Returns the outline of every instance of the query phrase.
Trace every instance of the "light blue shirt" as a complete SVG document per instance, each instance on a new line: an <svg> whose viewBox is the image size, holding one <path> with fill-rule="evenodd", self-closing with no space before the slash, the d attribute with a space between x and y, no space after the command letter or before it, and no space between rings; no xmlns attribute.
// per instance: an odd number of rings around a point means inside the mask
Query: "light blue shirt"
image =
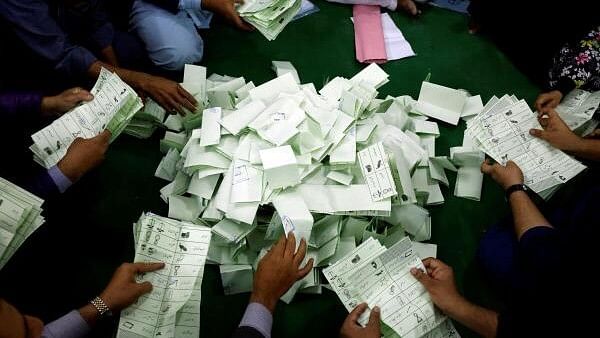
<svg viewBox="0 0 600 338"><path fill-rule="evenodd" d="M201 2L200 0L179 0L179 9L185 11L190 17L194 22L195 26L200 29L205 29L209 28L210 22L214 13L202 9Z"/></svg>

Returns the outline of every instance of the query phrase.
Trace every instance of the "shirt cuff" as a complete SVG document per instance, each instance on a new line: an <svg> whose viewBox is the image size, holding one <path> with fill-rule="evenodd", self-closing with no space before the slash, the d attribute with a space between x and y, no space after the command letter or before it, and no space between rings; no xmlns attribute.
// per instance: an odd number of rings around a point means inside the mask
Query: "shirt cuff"
<svg viewBox="0 0 600 338"><path fill-rule="evenodd" d="M391 11L395 11L397 7L398 0L384 0L384 4L383 6Z"/></svg>
<svg viewBox="0 0 600 338"><path fill-rule="evenodd" d="M251 327L257 330L267 338L271 338L271 331L273 319L271 312L263 305L259 303L250 303L247 308L243 317L239 325L241 327Z"/></svg>
<svg viewBox="0 0 600 338"><path fill-rule="evenodd" d="M43 338L78 338L86 336L89 333L90 329L89 325L85 321L77 310L73 310L66 315L50 323L44 327L42 335Z"/></svg>
<svg viewBox="0 0 600 338"><path fill-rule="evenodd" d="M72 183L69 178L64 175L57 165L56 165L48 169L48 173L52 180L55 184L60 192L61 193L62 193L68 189L72 184Z"/></svg>
<svg viewBox="0 0 600 338"><path fill-rule="evenodd" d="M111 45L112 45L114 38L114 28L111 23L107 22L96 30L92 35L92 38L96 44L100 51L102 50Z"/></svg>
<svg viewBox="0 0 600 338"><path fill-rule="evenodd" d="M184 10L190 9L193 10L198 10L198 11L202 9L201 2L201 0L180 0L179 5L179 9Z"/></svg>

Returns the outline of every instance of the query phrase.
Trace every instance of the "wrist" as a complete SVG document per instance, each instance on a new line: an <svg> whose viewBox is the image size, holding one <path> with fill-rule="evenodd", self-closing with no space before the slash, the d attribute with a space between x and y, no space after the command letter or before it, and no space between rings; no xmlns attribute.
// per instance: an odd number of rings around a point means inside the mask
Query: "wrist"
<svg viewBox="0 0 600 338"><path fill-rule="evenodd" d="M573 141L568 143L568 145L564 151L576 153L579 152L584 152L589 144L588 140L585 139L581 137L574 135Z"/></svg>
<svg viewBox="0 0 600 338"><path fill-rule="evenodd" d="M56 106L55 101L55 97L51 96L47 96L42 98L41 104L40 106L40 110L43 116L49 116L54 114L55 113L55 109L54 107Z"/></svg>
<svg viewBox="0 0 600 338"><path fill-rule="evenodd" d="M253 292L251 295L250 299L250 303L257 303L261 304L267 308L271 313L273 313L277 304L278 298L279 297L274 297L269 295L263 294L259 292Z"/></svg>

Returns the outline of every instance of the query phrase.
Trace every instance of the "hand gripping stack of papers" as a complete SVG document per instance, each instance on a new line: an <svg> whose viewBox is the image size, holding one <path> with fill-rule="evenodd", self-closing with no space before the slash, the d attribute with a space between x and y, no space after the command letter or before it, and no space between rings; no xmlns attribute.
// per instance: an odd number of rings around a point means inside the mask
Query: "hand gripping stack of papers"
<svg viewBox="0 0 600 338"><path fill-rule="evenodd" d="M0 269L2 269L13 255L29 236L44 223L44 218L41 216L43 200L21 188L0 177Z"/></svg>
<svg viewBox="0 0 600 338"><path fill-rule="evenodd" d="M503 165L512 160L520 167L523 172L526 186L543 197L547 196L561 184L568 181L586 168L583 164L557 149L546 142L530 135L529 130L533 128L542 129L538 121L537 114L532 111L524 100L519 100L513 96L506 95L500 98L493 97L479 114L468 121L464 137L469 137L478 149L484 152L497 162Z"/></svg>
<svg viewBox="0 0 600 338"><path fill-rule="evenodd" d="M253 26L263 34L270 41L274 40L283 30L288 23L292 21L301 8L302 0L250 0L245 2L236 9L242 18Z"/></svg>
<svg viewBox="0 0 600 338"><path fill-rule="evenodd" d="M58 163L66 153L69 146L77 137L88 138L96 136L105 130L112 132L111 142L124 130L131 119L143 106L142 102L134 90L121 80L117 75L102 68L99 78L91 92L94 96L93 100L76 107L56 120L50 125L32 135L33 144L30 148L34 154L34 160L46 168L50 168Z"/></svg>
<svg viewBox="0 0 600 338"><path fill-rule="evenodd" d="M378 98L378 88L389 81L387 74L374 63L349 79L337 76L318 91L313 84L300 84L298 73L289 62L277 61L272 65L279 77L258 86L241 78L214 74L188 84L206 88L206 108L200 114L200 125L195 128L184 128L181 123L170 123L159 148L164 154L155 175L170 182L160 190L161 197L169 206L168 216L174 219L212 226L213 237L207 259L209 263L220 264L224 293L231 294L251 291L252 273L258 261L281 235L293 232L298 240L304 238L308 244L307 259L314 258L315 268L307 277L297 283L281 300L291 302L296 293L320 293L327 282L321 279L320 269L338 261L363 242L373 237L389 248L408 234L417 242L431 239L431 216L425 207L445 202L440 185L449 185L444 170L457 170L448 157L435 154L435 139L440 133L437 123L417 111L417 102L408 96ZM202 66L187 66L185 74L207 72ZM431 255L435 255L435 245L419 244Z"/></svg>
<svg viewBox="0 0 600 338"><path fill-rule="evenodd" d="M134 235L136 246L135 262L165 262L165 267L161 270L142 274L137 277L138 282L151 282L153 286L152 292L143 296L135 303L121 312L117 338L163 337L172 338L200 337L200 314L201 288L205 262L211 239L211 230L207 226L174 220L145 212L134 225Z"/></svg>
<svg viewBox="0 0 600 338"><path fill-rule="evenodd" d="M350 312L360 303L367 303L370 309L379 305L383 324L382 333L387 337L415 338L424 336L431 337L459 337L451 322L436 309L424 287L410 273L411 268L425 269L417 252L408 237L404 237L387 249L374 239L370 238L335 263L323 270L323 273L346 308ZM368 322L370 311L366 311L359 319L359 323L364 325Z"/></svg>

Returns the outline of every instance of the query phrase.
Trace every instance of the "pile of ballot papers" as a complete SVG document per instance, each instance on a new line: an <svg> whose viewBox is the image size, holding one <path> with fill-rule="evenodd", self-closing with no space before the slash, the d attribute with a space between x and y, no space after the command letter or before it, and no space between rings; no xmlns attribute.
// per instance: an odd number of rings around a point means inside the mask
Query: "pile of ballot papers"
<svg viewBox="0 0 600 338"><path fill-rule="evenodd" d="M139 110L133 117L124 130L123 133L142 139L149 138L156 130L158 128L162 126L165 119L166 113L165 109L163 108L150 98L148 98L145 103L143 109Z"/></svg>
<svg viewBox="0 0 600 338"><path fill-rule="evenodd" d="M247 0L236 9L242 18L253 26L270 41L274 40L282 32L285 27L298 13L302 4L302 0Z"/></svg>
<svg viewBox="0 0 600 338"><path fill-rule="evenodd" d="M200 337L200 313L201 291L205 263L211 239L211 229L205 226L170 219L145 212L134 225L134 235L136 246L135 262L164 262L166 267L158 271L143 273L137 276L137 282L150 282L153 286L152 292L142 296L132 305L122 311L120 319L117 337L122 338L138 337L193 338Z"/></svg>
<svg viewBox="0 0 600 338"><path fill-rule="evenodd" d="M33 143L30 148L34 155L34 160L45 168L50 168L58 163L66 153L69 146L77 138L93 138L108 129L111 133L111 143L125 129L132 118L143 106L142 102L134 90L124 82L115 74L103 68L97 81L91 92L95 96L92 101L82 104L63 115L48 126L32 135Z"/></svg>
<svg viewBox="0 0 600 338"><path fill-rule="evenodd" d="M548 196L562 184L574 177L587 167L583 164L544 141L530 135L530 129L543 129L538 120L538 114L533 112L524 100L520 100L513 96L506 95L500 98L493 97L479 114L468 121L465 136L470 138L476 148L484 152L494 160L504 166L509 160L515 162L523 172L525 184L532 190L543 197ZM597 106L592 110L596 111Z"/></svg>
<svg viewBox="0 0 600 338"><path fill-rule="evenodd" d="M441 186L450 186L446 170L458 172L453 195L474 200L480 200L483 176L479 169L486 152L501 161L504 155L493 140L496 134L485 135L494 119L503 118L510 108L514 113L509 118L521 117L519 108L535 119L535 115L513 97L494 98L484 107L480 96L469 96L466 92L424 81L417 101L408 96L378 98L378 89L389 81L388 75L376 64L370 65L351 78L336 77L317 90L313 83L301 84L299 73L288 61L273 61L273 69L278 77L257 86L243 78L214 74L206 77L206 69L199 66L186 66L184 84L188 88L205 88L194 94L203 107L187 116L170 115L165 122L167 130L159 148L165 154L154 175L170 182L160 190L161 197L168 205L168 218L210 226L212 237L206 262L219 265L225 294L251 292L253 275L259 261L278 238L291 232L308 243L307 259L314 259L314 270L296 283L281 299L290 303L297 293L321 294L323 288L333 288L349 310L360 301L386 307L383 314L406 313L408 317L383 317L388 336L429 337L457 336L451 322L437 312L423 289L407 272L410 267L421 267L419 259L436 255L436 245L419 243L431 239L431 217L426 207L444 202ZM435 140L440 134L439 124L430 118L456 126L461 118L470 124L462 145L450 148L449 154L436 154ZM386 291L365 284L375 280L380 268L389 264L399 271L389 272L381 287L410 294L412 307L381 301ZM562 175L574 175L583 166L555 149L551 152L564 161L553 166ZM514 121L506 131L536 127L528 118ZM347 262L358 263L364 249L367 253L364 265L348 266ZM340 284L333 280L341 274L347 274L351 281ZM531 186L529 170L524 162L527 181ZM546 176L559 177L550 170ZM321 278L321 270L331 284Z"/></svg>
<svg viewBox="0 0 600 338"><path fill-rule="evenodd" d="M9 260L28 237L44 223L44 218L41 216L43 200L21 188L0 177L0 270L4 267Z"/></svg>

